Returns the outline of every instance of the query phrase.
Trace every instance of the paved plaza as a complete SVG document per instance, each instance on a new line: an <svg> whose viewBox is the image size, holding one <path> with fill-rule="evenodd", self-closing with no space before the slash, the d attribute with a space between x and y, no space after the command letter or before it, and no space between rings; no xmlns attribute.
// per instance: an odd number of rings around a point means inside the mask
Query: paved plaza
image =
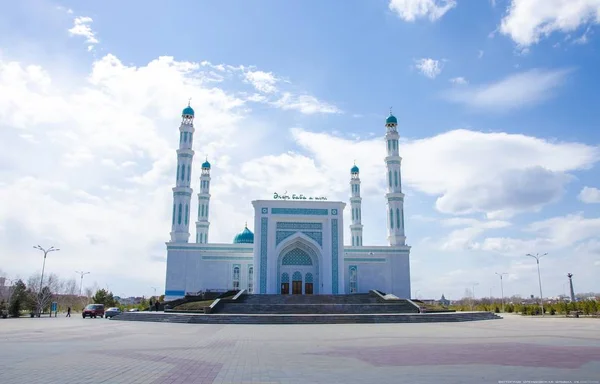
<svg viewBox="0 0 600 384"><path fill-rule="evenodd" d="M416 324L291 325L211 325L129 322L101 319L83 319L79 316L35 319L28 318L0 320L0 383L256 383L507 383L512 382L561 383L600 383L600 319L530 318L511 315L502 320L456 323Z"/></svg>

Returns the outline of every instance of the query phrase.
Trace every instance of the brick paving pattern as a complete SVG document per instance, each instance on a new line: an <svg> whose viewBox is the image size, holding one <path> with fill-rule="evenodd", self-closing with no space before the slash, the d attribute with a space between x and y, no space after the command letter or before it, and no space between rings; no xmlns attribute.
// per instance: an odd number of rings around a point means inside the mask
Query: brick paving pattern
<svg viewBox="0 0 600 384"><path fill-rule="evenodd" d="M600 319L528 318L509 316L502 320L461 323L416 324L247 325L146 323L142 322L124 322L101 319L74 318L0 319L0 383L137 383L141 384L180 383L395 383L495 383L512 381L600 383Z"/></svg>

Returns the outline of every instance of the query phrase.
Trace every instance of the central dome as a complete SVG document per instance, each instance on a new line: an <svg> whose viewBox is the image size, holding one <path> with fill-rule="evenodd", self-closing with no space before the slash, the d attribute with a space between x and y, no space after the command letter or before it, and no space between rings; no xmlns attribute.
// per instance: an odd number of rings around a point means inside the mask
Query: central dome
<svg viewBox="0 0 600 384"><path fill-rule="evenodd" d="M182 115L187 115L194 116L194 111L189 105L182 111Z"/></svg>
<svg viewBox="0 0 600 384"><path fill-rule="evenodd" d="M254 234L246 226L243 231L235 236L233 243L236 244L252 244L254 241Z"/></svg>
<svg viewBox="0 0 600 384"><path fill-rule="evenodd" d="M359 173L359 169L355 164L351 169L351 173Z"/></svg>

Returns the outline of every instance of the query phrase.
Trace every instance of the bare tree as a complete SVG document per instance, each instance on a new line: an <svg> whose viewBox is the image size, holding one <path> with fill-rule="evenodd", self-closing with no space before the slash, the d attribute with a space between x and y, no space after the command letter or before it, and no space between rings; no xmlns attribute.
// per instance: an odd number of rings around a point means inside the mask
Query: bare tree
<svg viewBox="0 0 600 384"><path fill-rule="evenodd" d="M38 308L40 308L42 312L49 307L55 294L61 291L63 284L57 274L50 274L45 279L40 290L40 281L41 275L37 273L29 277L27 284L28 289L35 298Z"/></svg>

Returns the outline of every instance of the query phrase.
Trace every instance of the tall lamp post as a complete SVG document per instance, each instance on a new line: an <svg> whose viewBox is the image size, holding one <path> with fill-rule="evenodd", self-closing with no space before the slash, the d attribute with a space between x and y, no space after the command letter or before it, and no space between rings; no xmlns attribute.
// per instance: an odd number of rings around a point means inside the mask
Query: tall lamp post
<svg viewBox="0 0 600 384"><path fill-rule="evenodd" d="M574 302L575 302L575 296L574 292L572 279L573 275L572 273L568 273L567 276L569 279L570 289L570 293L571 301Z"/></svg>
<svg viewBox="0 0 600 384"><path fill-rule="evenodd" d="M539 260L544 256L548 254L546 253L545 253L541 255L536 253L535 255L531 254L527 254L525 255L535 259L537 264L538 276L539 285L540 293L540 300L541 306L542 316L544 316L543 297L542 290L541 276L540 271Z"/></svg>
<svg viewBox="0 0 600 384"><path fill-rule="evenodd" d="M83 296L82 295L82 287L83 279L85 275L90 274L90 272L76 271L74 271L80 275L80 288L79 297Z"/></svg>
<svg viewBox="0 0 600 384"><path fill-rule="evenodd" d="M507 275L509 273L500 273L496 272L495 274L499 276L500 277L501 285L501 298L502 308L502 312L504 312L504 302L503 285L503 275Z"/></svg>
<svg viewBox="0 0 600 384"><path fill-rule="evenodd" d="M479 285L479 283L475 282L472 286L472 302L471 307L472 311L474 309L475 299L475 286Z"/></svg>
<svg viewBox="0 0 600 384"><path fill-rule="evenodd" d="M48 253L56 251L57 251L61 250L52 246L50 248L46 249L43 248L39 245L37 245L32 248L42 251L44 253L43 266L41 276L40 286L39 290L38 299L38 318L41 314L42 307L42 302L41 298L43 285L43 279L45 267L45 263L46 259Z"/></svg>
<svg viewBox="0 0 600 384"><path fill-rule="evenodd" d="M156 293L157 289L156 287L151 287L154 291L154 297L156 297Z"/></svg>

